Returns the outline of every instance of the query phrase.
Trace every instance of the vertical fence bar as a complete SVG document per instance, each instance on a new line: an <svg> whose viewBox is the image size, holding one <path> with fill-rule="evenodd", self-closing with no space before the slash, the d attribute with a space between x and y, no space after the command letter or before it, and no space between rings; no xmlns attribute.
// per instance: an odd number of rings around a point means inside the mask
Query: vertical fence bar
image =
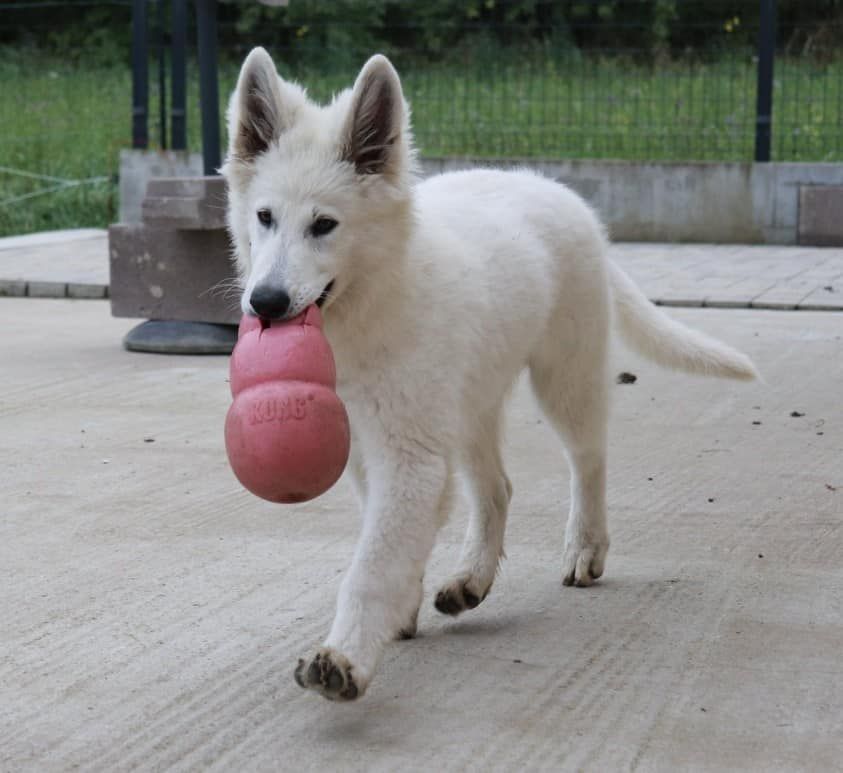
<svg viewBox="0 0 843 773"><path fill-rule="evenodd" d="M187 15L186 0L172 0L171 75L171 147L176 150L183 150L187 147L186 124L186 55L187 33Z"/></svg>
<svg viewBox="0 0 843 773"><path fill-rule="evenodd" d="M204 175L213 175L221 164L217 59L217 0L196 0L197 18L198 53L200 77L200 93L203 161Z"/></svg>
<svg viewBox="0 0 843 773"><path fill-rule="evenodd" d="M773 77L776 36L776 0L760 0L760 17L758 51L757 96L755 142L755 162L769 162L771 158Z"/></svg>
<svg viewBox="0 0 843 773"><path fill-rule="evenodd" d="M146 0L133 0L132 5L132 148L146 149L148 145L148 66L147 62L148 46L146 7Z"/></svg>
<svg viewBox="0 0 843 773"><path fill-rule="evenodd" d="M158 65L159 128L160 147L162 150L168 148L168 143L166 99L166 59L164 17L164 0L154 0L156 8L156 24L155 43L157 51Z"/></svg>

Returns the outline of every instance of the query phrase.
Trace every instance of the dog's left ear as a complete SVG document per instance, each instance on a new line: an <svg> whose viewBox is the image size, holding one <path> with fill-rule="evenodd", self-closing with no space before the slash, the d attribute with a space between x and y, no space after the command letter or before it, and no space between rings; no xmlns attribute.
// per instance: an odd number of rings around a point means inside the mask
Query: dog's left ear
<svg viewBox="0 0 843 773"><path fill-rule="evenodd" d="M361 71L353 88L350 111L344 128L343 147L343 158L353 164L358 174L365 175L385 174L394 171L399 161L398 146L405 127L405 106L399 77L389 60L382 55L375 55L368 60Z"/></svg>

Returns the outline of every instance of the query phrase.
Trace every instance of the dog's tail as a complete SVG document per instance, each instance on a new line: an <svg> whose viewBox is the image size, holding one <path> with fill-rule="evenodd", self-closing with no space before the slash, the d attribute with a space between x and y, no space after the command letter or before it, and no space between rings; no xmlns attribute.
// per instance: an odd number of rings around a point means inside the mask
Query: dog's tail
<svg viewBox="0 0 843 773"><path fill-rule="evenodd" d="M610 280L614 304L615 317L624 340L642 355L665 367L702 375L709 375L744 380L758 379L758 373L752 362L747 356L717 340L690 328L672 319L651 303L627 275L613 262L609 260Z"/></svg>

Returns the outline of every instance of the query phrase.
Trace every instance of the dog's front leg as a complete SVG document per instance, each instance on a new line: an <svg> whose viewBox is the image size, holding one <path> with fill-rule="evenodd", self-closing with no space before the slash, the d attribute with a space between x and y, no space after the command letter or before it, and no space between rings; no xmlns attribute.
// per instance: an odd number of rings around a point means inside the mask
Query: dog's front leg
<svg viewBox="0 0 843 773"><path fill-rule="evenodd" d="M315 690L331 700L352 700L362 695L367 687L386 643L414 624L421 598L421 583L426 562L432 549L436 533L446 514L450 472L445 459L426 451L389 449L387 465L369 471L362 531L350 568L340 587L335 618L329 635L321 648L311 656L300 660L294 675L300 686Z"/></svg>

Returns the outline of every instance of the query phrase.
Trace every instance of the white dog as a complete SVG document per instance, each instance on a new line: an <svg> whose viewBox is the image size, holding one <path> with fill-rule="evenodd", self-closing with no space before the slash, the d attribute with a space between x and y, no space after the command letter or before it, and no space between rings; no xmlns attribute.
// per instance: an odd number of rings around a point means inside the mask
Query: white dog
<svg viewBox="0 0 843 773"><path fill-rule="evenodd" d="M501 556L511 487L500 457L502 406L519 373L527 367L537 399L561 437L571 471L571 504L562 559L562 583L586 586L602 575L609 542L606 519L607 350L613 321L632 347L660 364L693 373L751 380L757 373L747 356L676 322L658 310L608 258L603 228L590 208L569 188L529 172L469 171L416 181L408 110L396 72L386 58L374 55L365 65L353 86L324 108L310 102L300 87L280 79L268 54L258 47L247 56L229 107L229 152L223 171L229 186L229 226L243 283L242 311L272 318L293 317L315 301L323 305L326 332L336 357L340 394L350 414L353 439L351 471L363 507L362 531L349 570L341 584L334 623L324 644L297 663L296 682L334 700L351 700L365 693L386 642L415 634L426 561L450 508L455 470L465 474L473 503L458 567L436 596L436 609L451 616L476 606L489 594Z"/></svg>

